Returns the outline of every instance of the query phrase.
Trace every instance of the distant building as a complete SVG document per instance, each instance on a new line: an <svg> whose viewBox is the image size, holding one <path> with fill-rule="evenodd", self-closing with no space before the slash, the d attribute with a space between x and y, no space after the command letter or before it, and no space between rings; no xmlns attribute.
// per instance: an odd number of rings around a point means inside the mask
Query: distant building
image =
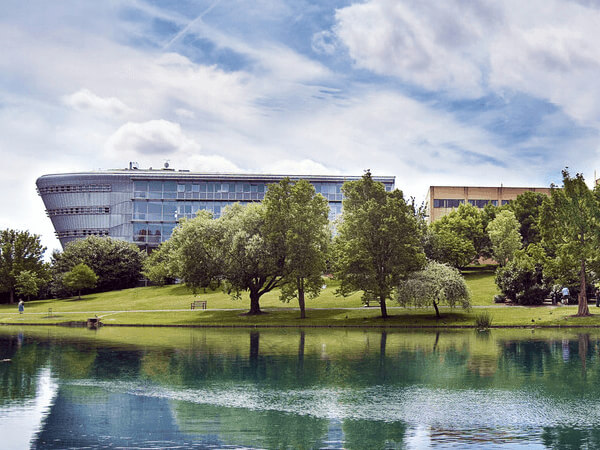
<svg viewBox="0 0 600 450"><path fill-rule="evenodd" d="M45 175L37 179L36 185L62 246L70 242L90 235L107 236L135 243L144 248L155 247L170 237L173 229L181 218L193 218L198 210L207 210L219 217L224 207L236 203L260 202L264 197L268 184L277 183L286 175L196 173L185 170L162 169L138 170L135 164L131 164L129 169ZM359 176L294 175L288 177L292 180L306 179L329 201L331 221L341 213L342 205L341 185L346 181L357 180ZM382 182L388 191L393 190L396 177L372 177L377 181Z"/></svg>
<svg viewBox="0 0 600 450"><path fill-rule="evenodd" d="M430 223L435 221L457 208L461 204L471 204L479 208L483 208L489 203L495 206L507 205L510 201L516 199L517 196L526 192L535 192L550 196L550 188L542 187L479 187L457 186L430 186L427 199L428 219Z"/></svg>

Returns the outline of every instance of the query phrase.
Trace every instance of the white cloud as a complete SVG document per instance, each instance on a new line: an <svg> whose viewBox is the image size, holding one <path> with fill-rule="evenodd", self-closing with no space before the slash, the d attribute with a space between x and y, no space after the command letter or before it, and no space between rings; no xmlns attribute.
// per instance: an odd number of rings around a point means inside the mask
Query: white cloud
<svg viewBox="0 0 600 450"><path fill-rule="evenodd" d="M479 50L479 46L486 33L481 12L459 1L433 2L385 0L372 0L364 3L351 5L336 12L337 25L333 28L340 41L344 43L356 65L380 74L396 76L408 82L433 90L443 90L469 97L481 95L482 71Z"/></svg>
<svg viewBox="0 0 600 450"><path fill-rule="evenodd" d="M178 108L176 109L175 110L175 114L180 117L186 119L194 119L196 116L194 112L184 108Z"/></svg>
<svg viewBox="0 0 600 450"><path fill-rule="evenodd" d="M132 109L125 105L122 101L115 97L110 97L104 98L97 95L87 89L84 88L74 93L61 98L65 104L79 111L90 111L101 115L112 116L121 116L132 112Z"/></svg>
<svg viewBox="0 0 600 450"><path fill-rule="evenodd" d="M114 155L161 155L166 156L179 151L200 151L200 145L184 135L179 124L164 120L151 120L151 121L140 123L129 122L120 127L106 142L106 150Z"/></svg>

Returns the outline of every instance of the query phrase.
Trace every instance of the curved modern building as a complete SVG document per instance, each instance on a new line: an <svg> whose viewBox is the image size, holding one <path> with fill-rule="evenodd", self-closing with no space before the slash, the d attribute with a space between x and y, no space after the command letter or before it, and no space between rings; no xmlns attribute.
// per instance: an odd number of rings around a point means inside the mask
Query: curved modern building
<svg viewBox="0 0 600 450"><path fill-rule="evenodd" d="M191 218L200 210L208 210L217 218L225 206L235 203L260 202L263 198L268 184L280 182L286 175L196 173L185 170L161 169L138 170L131 163L129 169L44 175L36 180L37 188L63 248L71 241L91 235L106 236L135 243L144 248L155 247L170 237L173 229L181 218ZM331 221L341 213L342 201L341 186L345 181L356 180L358 176L293 175L288 177L292 180L306 179L329 201ZM395 177L373 177L383 183L388 191L394 189Z"/></svg>

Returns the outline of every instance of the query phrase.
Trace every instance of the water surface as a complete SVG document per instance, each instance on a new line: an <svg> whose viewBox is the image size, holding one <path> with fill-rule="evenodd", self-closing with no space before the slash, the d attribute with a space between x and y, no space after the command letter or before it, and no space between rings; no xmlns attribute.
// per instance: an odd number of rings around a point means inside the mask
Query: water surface
<svg viewBox="0 0 600 450"><path fill-rule="evenodd" d="M515 330L423 332L319 329L297 330L176 329L104 328L97 331L81 329L0 327L0 359L9 358L12 362L0 363L0 434L3 448L129 447L134 448L462 448L467 447L600 448L600 334L589 332Z"/></svg>

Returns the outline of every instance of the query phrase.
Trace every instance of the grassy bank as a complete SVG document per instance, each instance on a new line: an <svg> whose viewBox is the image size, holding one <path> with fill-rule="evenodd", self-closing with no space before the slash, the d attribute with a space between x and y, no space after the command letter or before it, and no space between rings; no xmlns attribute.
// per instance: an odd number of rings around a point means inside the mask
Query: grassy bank
<svg viewBox="0 0 600 450"><path fill-rule="evenodd" d="M16 314L16 305L0 305L0 324L53 324L71 322L83 322L88 318L97 315L106 325L226 326L467 326L473 326L477 315L486 311L492 316L493 326L600 326L600 314L585 318L573 318L577 307L519 307L493 305L493 297L497 292L492 272L471 272L464 275L472 292L474 308L469 311L457 309L441 308L442 318L437 320L432 309L408 309L395 307L395 302L389 302L389 313L391 317L386 320L381 319L379 307L364 308L361 303L360 292L344 299L335 295L336 283L331 281L318 298L307 302L308 319L300 320L296 302L282 303L279 299L279 292L275 291L261 297L261 305L266 314L259 316L243 316L250 303L246 295L237 302L221 291L206 291L195 295L183 285L139 288L83 296L80 301L75 298L55 300L39 300L26 302L26 313L22 315ZM207 300L208 310L190 310L190 303L196 299Z"/></svg>

